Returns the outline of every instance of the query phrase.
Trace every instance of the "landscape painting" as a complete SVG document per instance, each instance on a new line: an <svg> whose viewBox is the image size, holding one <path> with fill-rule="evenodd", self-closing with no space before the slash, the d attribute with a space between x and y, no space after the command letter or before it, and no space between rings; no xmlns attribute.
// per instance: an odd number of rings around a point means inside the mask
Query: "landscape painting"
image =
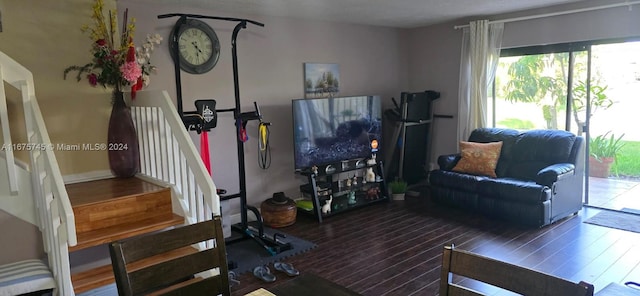
<svg viewBox="0 0 640 296"><path fill-rule="evenodd" d="M323 63L304 63L304 80L305 98L315 98L334 97L339 91L340 84L339 69L339 64Z"/></svg>

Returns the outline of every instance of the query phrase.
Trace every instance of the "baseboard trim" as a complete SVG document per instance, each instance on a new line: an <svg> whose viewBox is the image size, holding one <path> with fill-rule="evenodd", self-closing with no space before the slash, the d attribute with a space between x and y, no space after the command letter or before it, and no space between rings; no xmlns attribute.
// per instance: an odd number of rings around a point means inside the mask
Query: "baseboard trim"
<svg viewBox="0 0 640 296"><path fill-rule="evenodd" d="M114 177L110 170L100 170L98 171L94 171L78 174L72 174L63 176L63 180L65 184L70 184L84 182L92 181L110 178Z"/></svg>

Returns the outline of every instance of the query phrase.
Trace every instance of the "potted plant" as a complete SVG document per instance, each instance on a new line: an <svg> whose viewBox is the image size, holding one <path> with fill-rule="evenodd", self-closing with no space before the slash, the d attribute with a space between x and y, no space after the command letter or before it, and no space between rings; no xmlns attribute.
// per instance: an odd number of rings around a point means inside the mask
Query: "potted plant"
<svg viewBox="0 0 640 296"><path fill-rule="evenodd" d="M625 143L620 141L624 135L624 134L616 138L614 134L609 132L590 139L589 144L590 155L589 164L589 175L593 177L608 178L610 173L611 166L615 161L616 156Z"/></svg>
<svg viewBox="0 0 640 296"><path fill-rule="evenodd" d="M405 193L407 190L408 185L405 181L398 179L395 180L389 183L390 191L391 189L392 199L395 200L404 200Z"/></svg>

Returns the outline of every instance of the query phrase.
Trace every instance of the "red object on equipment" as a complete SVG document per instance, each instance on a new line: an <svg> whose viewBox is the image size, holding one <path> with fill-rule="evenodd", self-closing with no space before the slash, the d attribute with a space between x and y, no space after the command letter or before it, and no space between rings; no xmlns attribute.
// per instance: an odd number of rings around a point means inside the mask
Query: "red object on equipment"
<svg viewBox="0 0 640 296"><path fill-rule="evenodd" d="M209 149L208 132L206 131L202 131L201 133L200 146L200 151L201 157L207 170L211 176L211 169L210 158Z"/></svg>

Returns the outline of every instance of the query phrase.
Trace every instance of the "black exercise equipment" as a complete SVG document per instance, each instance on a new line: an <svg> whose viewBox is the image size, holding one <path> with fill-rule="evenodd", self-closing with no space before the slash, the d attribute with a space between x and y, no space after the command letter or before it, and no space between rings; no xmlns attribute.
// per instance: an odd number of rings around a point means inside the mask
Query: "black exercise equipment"
<svg viewBox="0 0 640 296"><path fill-rule="evenodd" d="M449 115L437 115L433 113L433 109L432 102L440 97L440 93L432 90L414 93L406 92L402 92L400 104L392 97L395 108L386 110L384 113L387 119L394 123L395 127L393 136L391 142L393 146L386 156L387 170L388 168L387 177L393 179L403 179L410 185L418 183L426 179L426 176L429 169L429 157L431 153L431 141L433 129L433 119L438 117L445 118L453 118Z"/></svg>
<svg viewBox="0 0 640 296"><path fill-rule="evenodd" d="M207 131L216 126L217 120L217 113L226 112L233 112L234 119L240 123L242 128L245 128L248 121L257 120L262 124L270 125L263 121L258 106L254 101L255 110L250 112L241 112L241 106L239 86L236 36L241 30L247 28L247 22L264 28L264 24L252 20L224 17L208 16L189 14L172 13L159 15L159 19L174 17L179 17L169 41L173 43L174 48L178 48L178 40L177 35L180 30L180 26L185 24L188 18L210 19L237 22L232 34L232 55L235 102L235 107L228 109L215 109L215 100L202 100L196 101L197 111L183 112L182 97L180 61L176 51L172 57L175 62L175 75L177 98L177 110L188 130L194 130L198 132ZM239 170L239 193L221 196L221 201L239 198L241 206L241 223L232 226L232 230L238 231L241 235L226 239L226 243L230 244L248 238L253 239L272 255L291 249L292 245L288 243L283 243L276 238L285 236L277 232L273 237L268 237L264 234L262 218L257 208L247 205L245 161L244 154L244 142L236 136ZM257 227L250 227L247 214L250 210L257 219ZM206 122L206 118L210 118L210 122ZM217 194L224 194L220 190ZM208 113L210 110L213 114Z"/></svg>

